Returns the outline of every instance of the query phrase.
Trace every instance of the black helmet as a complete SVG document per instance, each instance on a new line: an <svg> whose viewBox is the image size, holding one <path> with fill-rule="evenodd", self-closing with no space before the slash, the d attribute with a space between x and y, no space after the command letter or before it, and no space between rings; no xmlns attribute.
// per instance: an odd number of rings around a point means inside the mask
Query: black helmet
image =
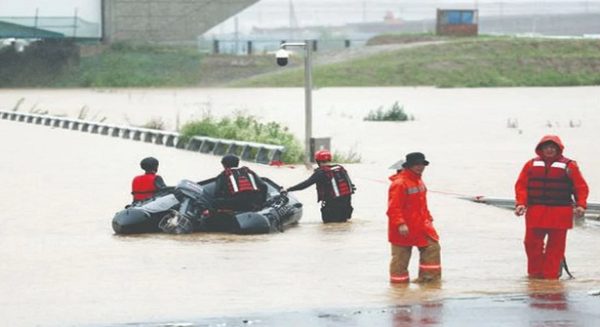
<svg viewBox="0 0 600 327"><path fill-rule="evenodd" d="M156 158L152 157L147 157L143 159L142 159L140 163L140 166L144 171L149 172L147 171L152 171L156 172L158 170L159 162Z"/></svg>
<svg viewBox="0 0 600 327"><path fill-rule="evenodd" d="M226 168L233 168L238 166L240 161L238 157L236 155L230 154L228 154L224 156L221 161L222 165Z"/></svg>

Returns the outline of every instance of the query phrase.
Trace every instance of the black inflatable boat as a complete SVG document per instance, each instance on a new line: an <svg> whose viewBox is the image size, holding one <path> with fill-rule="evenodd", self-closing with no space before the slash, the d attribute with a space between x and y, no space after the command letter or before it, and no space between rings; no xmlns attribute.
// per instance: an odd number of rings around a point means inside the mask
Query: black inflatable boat
<svg viewBox="0 0 600 327"><path fill-rule="evenodd" d="M112 221L113 230L118 234L131 234L161 232L178 234L196 232L223 232L241 234L261 234L282 231L288 227L297 223L302 215L302 204L292 195L279 193L280 186L271 180L263 177L268 187L266 194L266 199L261 210L248 212L238 212L213 210L215 178L196 183L188 180L182 180L177 186L164 189L153 198L130 206L116 213Z"/></svg>

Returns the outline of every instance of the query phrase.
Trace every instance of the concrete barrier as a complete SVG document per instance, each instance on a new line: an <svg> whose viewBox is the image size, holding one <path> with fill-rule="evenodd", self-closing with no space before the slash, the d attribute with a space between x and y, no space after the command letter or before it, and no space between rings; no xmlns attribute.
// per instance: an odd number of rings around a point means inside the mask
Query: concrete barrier
<svg viewBox="0 0 600 327"><path fill-rule="evenodd" d="M15 111L6 111L0 110L0 119L9 120L70 130L102 135L149 143L191 151L222 156L229 153L238 155L243 160L264 163L269 163L273 161L280 161L285 148L284 146L234 140L230 140L201 136L195 136L186 141L179 133L174 132L127 126L122 126L90 121L30 113L23 113Z"/></svg>

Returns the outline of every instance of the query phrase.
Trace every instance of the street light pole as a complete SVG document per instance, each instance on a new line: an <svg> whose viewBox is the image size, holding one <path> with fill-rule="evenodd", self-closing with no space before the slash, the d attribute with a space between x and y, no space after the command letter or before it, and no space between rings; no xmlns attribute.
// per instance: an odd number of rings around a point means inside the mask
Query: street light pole
<svg viewBox="0 0 600 327"><path fill-rule="evenodd" d="M303 47L305 51L304 58L304 75L305 97L305 164L310 167L311 163L311 154L310 145L312 137L312 51L311 44L308 40L304 42L290 43L282 43L280 46L281 49L286 49L286 47Z"/></svg>
<svg viewBox="0 0 600 327"><path fill-rule="evenodd" d="M312 137L312 66L312 50L310 45L306 41L305 46L305 104L305 164L310 165L311 159L311 154L310 145Z"/></svg>

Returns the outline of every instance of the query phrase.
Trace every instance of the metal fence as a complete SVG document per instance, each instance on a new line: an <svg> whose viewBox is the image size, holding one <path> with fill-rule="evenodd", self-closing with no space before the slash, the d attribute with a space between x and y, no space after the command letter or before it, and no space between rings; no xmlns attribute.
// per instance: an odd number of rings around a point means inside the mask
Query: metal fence
<svg viewBox="0 0 600 327"><path fill-rule="evenodd" d="M268 40L262 39L231 39L227 38L221 39L217 38L213 39L201 39L198 40L198 50L203 53L222 54L247 55L256 54L264 54L277 51L282 43L289 42L295 42L294 40L272 39ZM364 46L367 40L366 38L356 39L332 39L320 40L318 39L310 40L312 43L313 51L325 51ZM303 42L305 40L297 40Z"/></svg>

